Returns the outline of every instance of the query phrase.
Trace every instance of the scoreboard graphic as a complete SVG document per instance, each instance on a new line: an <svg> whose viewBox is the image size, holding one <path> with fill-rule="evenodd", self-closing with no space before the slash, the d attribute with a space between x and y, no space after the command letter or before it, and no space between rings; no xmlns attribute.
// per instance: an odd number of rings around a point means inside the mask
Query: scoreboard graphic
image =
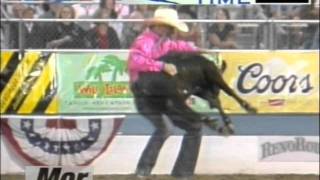
<svg viewBox="0 0 320 180"><path fill-rule="evenodd" d="M183 4L188 5L186 4L192 5L190 4L197 5L241 5L260 4L310 4L312 0L118 0L115 2L119 3L128 4Z"/></svg>

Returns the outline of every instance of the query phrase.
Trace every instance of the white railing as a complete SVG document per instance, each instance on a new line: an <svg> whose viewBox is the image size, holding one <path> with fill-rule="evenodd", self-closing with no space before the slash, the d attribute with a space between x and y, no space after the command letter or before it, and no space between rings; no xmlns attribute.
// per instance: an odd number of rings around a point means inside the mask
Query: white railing
<svg viewBox="0 0 320 180"><path fill-rule="evenodd" d="M256 23L254 24L259 23L259 24L264 23L280 23L291 24L296 23L315 24L320 23L320 20L278 20L274 19L258 20L247 20L241 19L243 20L223 20L203 19L181 19L181 21L189 23ZM6 19L1 19L1 22L69 22L99 22L143 22L146 20L144 19L39 19L41 18L33 19L28 19L8 18L4 18Z"/></svg>
<svg viewBox="0 0 320 180"><path fill-rule="evenodd" d="M275 25L291 27L295 26L304 27L308 27L308 24L320 24L320 19L314 20L278 20L274 19L258 20L243 20L245 19L237 20L224 20L202 19L182 19L182 21L189 23L236 23L240 27L259 27L259 25L268 25L264 27L268 33L268 37L264 38L264 42L266 46L266 49L271 50L275 50L276 45L278 40L275 38L276 34L275 29ZM0 22L14 22L18 23L29 22L67 22L65 21L74 22L91 22L89 23L98 22L114 22L118 23L129 22L141 22L141 23L145 21L145 19L27 19L7 18L3 18ZM204 33L207 33L203 30L203 34L201 41L201 46L206 47L204 37L206 36Z"/></svg>

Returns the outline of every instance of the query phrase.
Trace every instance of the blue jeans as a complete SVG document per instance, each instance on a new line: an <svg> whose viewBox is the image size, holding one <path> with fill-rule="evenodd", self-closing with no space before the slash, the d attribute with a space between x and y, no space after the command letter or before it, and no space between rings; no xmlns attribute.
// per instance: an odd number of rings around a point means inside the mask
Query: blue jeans
<svg viewBox="0 0 320 180"><path fill-rule="evenodd" d="M201 130L202 124L200 120L201 116L190 109L185 103L180 101L179 97L175 97L178 99L172 99L163 97L149 96L147 95L140 89L138 84L133 84L131 88L135 98L136 107L141 115L142 115L154 126L155 130L148 142L140 158L137 168L137 172L142 170L145 175L150 175L158 156L162 146L171 133L167 124L163 118L163 115L167 115L174 125L186 131L185 135L183 137L181 148L172 171L172 175L178 177L193 176L199 152L202 137Z"/></svg>

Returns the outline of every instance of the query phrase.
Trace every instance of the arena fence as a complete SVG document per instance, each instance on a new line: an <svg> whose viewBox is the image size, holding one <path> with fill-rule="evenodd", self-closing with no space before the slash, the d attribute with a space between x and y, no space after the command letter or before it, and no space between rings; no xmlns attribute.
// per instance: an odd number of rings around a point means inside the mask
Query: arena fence
<svg viewBox="0 0 320 180"><path fill-rule="evenodd" d="M1 51L1 72L3 77L1 96L1 113L10 114L74 114L78 113L85 114L129 114L136 113L129 87L129 79L126 68L128 54L128 50L79 50L48 49L44 50L26 50L23 55L15 50ZM318 75L319 71L319 53L314 50L280 50L276 51L264 50L211 50L215 57L211 59L219 65L223 59L229 65L223 76L229 85L258 108L260 114L277 114L318 113L319 89ZM234 114L245 113L233 100L224 94L221 94L223 105L227 112ZM206 113L215 112L210 109L205 102L198 98L194 97L193 107L198 111ZM249 75L251 71L258 72L255 76ZM97 72L105 64L107 69ZM93 70L97 74L92 74Z"/></svg>
<svg viewBox="0 0 320 180"><path fill-rule="evenodd" d="M203 48L216 49L209 41L209 31L211 25L218 23L228 23L234 25L237 29L234 39L238 49L267 49L271 50L282 49L317 49L317 36L319 33L317 24L319 24L319 20L277 20L273 19L263 20L221 20L201 19L197 20L185 19L183 21L187 23L192 27L198 26L198 29L194 30L194 38L190 40L195 42L195 44ZM2 49L33 49L32 45L28 46L26 43L26 28L24 28L24 23L33 22L45 27L49 23L51 23L53 29L56 24L63 22L74 22L84 29L85 29L84 34L85 33L95 26L94 23L108 22L110 27L114 29L119 42L109 42L111 44L120 44L111 49L128 49L134 38L131 33L137 33L130 30L133 26L143 26L144 19L12 19L6 18L8 19L1 19L4 25L3 28L4 34ZM87 46L81 45L91 41L89 36L83 35L85 40L75 42L74 46L64 47L60 47L66 49L94 49L99 47ZM47 49L48 41L44 43L40 42L36 49ZM52 29L49 27L47 32L44 32L44 39L49 39L48 37ZM14 30L14 27L19 30L14 34ZM17 41L13 46L12 41ZM43 39L37 39L34 41L40 41ZM58 34L53 34L50 36L55 36ZM297 35L303 33L303 36ZM115 39L110 40L115 41Z"/></svg>
<svg viewBox="0 0 320 180"><path fill-rule="evenodd" d="M133 174L142 151L149 138L149 135L122 135L123 114L133 111L127 84L128 78L125 73L114 76L116 69L121 72L124 68L128 53L128 49L105 50L99 49L27 49L22 46L24 40L19 38L19 48L1 48L1 143L1 164L7 164L1 167L1 174L21 174L26 173L26 166L90 166L94 168L94 175ZM229 63L228 70L224 76L230 85L238 91L237 86L241 72L248 67L254 67L262 71L261 79L269 79L269 88L264 92L258 93L254 91L248 99L262 107L266 113L292 114L307 114L303 127L315 121L310 115L319 113L319 50L278 50L275 29L276 25L306 27L310 24L318 24L319 20L306 21L278 20L231 20L227 21L209 20L184 20L189 23L236 23L243 27L255 27L266 24L268 34L262 42L267 45L260 49L250 45L248 49L228 50L212 49L211 51L218 54ZM312 174L319 175L319 138L314 133L314 128L309 136L305 132L298 136L294 134L283 136L282 134L261 136L234 136L230 137L212 136L204 136L196 169L196 174ZM152 174L169 174L176 159L182 136L171 136L165 144ZM62 21L87 22L140 22L144 20L120 19L92 19L88 20L78 19L61 20L55 19L1 19L1 22L22 24L29 21L42 22L58 22ZM102 75L102 83L92 77L85 79L86 70L97 66L106 61L116 62L117 66L110 66L111 71ZM98 85L108 85L107 93L100 97L103 101L94 101L95 88L89 88ZM241 112L238 107L231 107L232 102L226 98L224 106L228 112ZM195 109L206 112L203 102L195 100L193 105ZM71 90L75 87L84 87L79 95ZM87 106L77 99L87 99L91 105ZM257 83L259 79L247 78L248 83ZM201 40L202 47L206 47L206 36ZM23 35L23 30L19 27L19 35ZM80 113L87 109L86 116ZM141 120L139 126L145 127ZM63 95L58 97L59 90ZM277 91L272 93L272 87ZM264 121L270 121L268 117ZM271 128L275 124L269 124ZM76 97L76 101L71 98Z"/></svg>

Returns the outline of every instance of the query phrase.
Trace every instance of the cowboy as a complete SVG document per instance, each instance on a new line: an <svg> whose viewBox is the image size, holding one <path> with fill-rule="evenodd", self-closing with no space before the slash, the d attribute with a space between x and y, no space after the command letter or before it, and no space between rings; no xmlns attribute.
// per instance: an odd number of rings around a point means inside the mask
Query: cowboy
<svg viewBox="0 0 320 180"><path fill-rule="evenodd" d="M172 64L157 60L162 56L171 52L197 52L201 53L206 51L198 48L188 42L180 40L172 40L171 37L174 34L175 30L182 32L188 32L188 26L184 22L180 21L176 10L169 8L159 8L154 13L154 17L150 19L146 20L149 28L142 32L133 43L129 54L128 67L131 85L131 89L135 97L136 106L140 114L144 115L152 123L156 129L143 152L137 167L136 174L139 177L145 177L151 174L151 172L154 166L159 152L162 145L169 135L168 129L166 123L161 117L162 111L160 110L164 108L159 104L164 104L162 99L154 99L143 96L144 92L139 87L138 81L139 77L139 73L150 72L158 73L163 72L171 76L175 76L178 72L176 66ZM184 179L189 179L193 174L199 149L197 148L201 140L200 130L201 124L200 122L195 122L196 126L190 129L190 137L185 140L184 144L190 144L192 148L188 148L180 152L178 159L174 168L173 167L172 175ZM189 158L187 154L191 155Z"/></svg>
<svg viewBox="0 0 320 180"><path fill-rule="evenodd" d="M153 18L147 20L147 23L150 27L139 36L137 38L130 49L128 65L129 68L130 80L132 83L137 80L140 72L158 72L163 71L173 76L178 72L175 66L171 64L166 64L156 60L160 57L166 54L171 51L177 51L179 52L184 51L189 52L198 51L199 49L191 44L185 41L171 40L170 37L174 32L176 30L183 32L188 32L188 26L183 22L178 19L178 14L174 9L166 8L158 8L155 12Z"/></svg>

